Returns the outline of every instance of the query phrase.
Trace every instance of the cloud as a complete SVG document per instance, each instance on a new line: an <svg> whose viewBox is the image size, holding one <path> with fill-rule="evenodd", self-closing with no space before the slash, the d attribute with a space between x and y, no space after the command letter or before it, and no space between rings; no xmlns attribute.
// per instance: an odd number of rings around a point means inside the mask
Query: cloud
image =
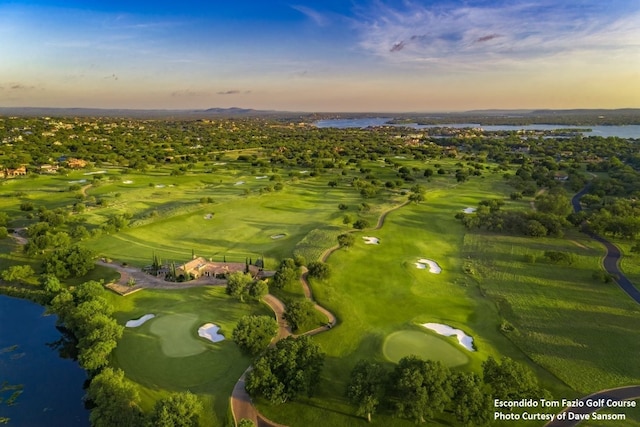
<svg viewBox="0 0 640 427"><path fill-rule="evenodd" d="M358 46L364 52L396 64L404 63L422 67L466 67L475 69L493 67L497 64L517 63L554 57L576 55L584 58L607 54L614 50L619 53L626 52L627 56L637 55L640 44L640 6L627 6L625 11L620 1L609 8L594 0L569 0L562 2L551 0L532 0L524 2L470 0L463 2L442 2L418 3L407 0L398 8L378 0L370 10L359 9L351 23L358 35Z"/></svg>
<svg viewBox="0 0 640 427"><path fill-rule="evenodd" d="M113 73L113 74L106 76L103 77L103 79L108 80L112 80L117 81L119 79L118 76Z"/></svg>
<svg viewBox="0 0 640 427"><path fill-rule="evenodd" d="M491 34L489 35L483 36L478 38L475 42L478 43L486 42L494 39L497 38L501 37L501 35L497 34Z"/></svg>
<svg viewBox="0 0 640 427"><path fill-rule="evenodd" d="M171 93L172 98L173 97L198 97L209 96L209 93L204 91L196 91L188 89L183 89L185 90L178 90Z"/></svg>
<svg viewBox="0 0 640 427"><path fill-rule="evenodd" d="M36 89L36 87L31 85L26 85L21 83L13 82L12 82L0 85L0 90L4 90L16 92L21 92L28 91Z"/></svg>
<svg viewBox="0 0 640 427"><path fill-rule="evenodd" d="M229 95L246 94L250 94L251 92L251 90L247 90L243 91L239 90L229 90L225 91L220 91L216 93L219 95Z"/></svg>
<svg viewBox="0 0 640 427"><path fill-rule="evenodd" d="M329 20L326 16L315 10L305 6L299 5L292 5L291 7L295 10L301 13L311 20L317 25L322 27L329 24Z"/></svg>

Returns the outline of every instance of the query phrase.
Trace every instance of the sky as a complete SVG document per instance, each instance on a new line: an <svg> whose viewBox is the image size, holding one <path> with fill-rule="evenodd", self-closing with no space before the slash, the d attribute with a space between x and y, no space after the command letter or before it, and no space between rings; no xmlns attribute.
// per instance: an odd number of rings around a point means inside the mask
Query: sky
<svg viewBox="0 0 640 427"><path fill-rule="evenodd" d="M320 0L240 0L124 1L68 0L0 1L0 107L65 107L157 109L249 108L271 110L322 112L438 112L480 109L593 108L640 108L640 1L634 0Z"/></svg>

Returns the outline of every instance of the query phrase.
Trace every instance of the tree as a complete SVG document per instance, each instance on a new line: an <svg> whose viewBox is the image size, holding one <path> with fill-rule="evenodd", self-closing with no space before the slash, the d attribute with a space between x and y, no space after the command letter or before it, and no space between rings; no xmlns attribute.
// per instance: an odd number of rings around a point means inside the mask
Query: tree
<svg viewBox="0 0 640 427"><path fill-rule="evenodd" d="M308 276L320 280L324 280L330 277L331 271L329 265L323 262L319 261L311 261L308 266Z"/></svg>
<svg viewBox="0 0 640 427"><path fill-rule="evenodd" d="M255 427L255 425L251 420L247 419L241 419L238 424L238 427Z"/></svg>
<svg viewBox="0 0 640 427"><path fill-rule="evenodd" d="M248 285L247 292L250 297L256 300L260 300L263 297L268 294L269 290L267 280L254 280Z"/></svg>
<svg viewBox="0 0 640 427"><path fill-rule="evenodd" d="M371 416L375 411L384 393L384 388L387 374L380 364L365 360L360 360L351 372L350 380L347 386L346 395L352 404L357 406L357 415L366 415L368 421L371 422Z"/></svg>
<svg viewBox="0 0 640 427"><path fill-rule="evenodd" d="M368 221L364 219L359 219L353 223L353 228L358 229L364 229L369 227L370 225L369 221Z"/></svg>
<svg viewBox="0 0 640 427"><path fill-rule="evenodd" d="M252 369L248 374L246 380L246 389L253 397L260 396L275 404L280 404L294 399L304 393L311 398L320 378L320 374L324 361L324 355L320 350L319 346L312 341L307 335L296 338L290 336L280 341L273 347L268 348L264 354L256 359Z"/></svg>
<svg viewBox="0 0 640 427"><path fill-rule="evenodd" d="M85 275L94 268L94 259L95 255L91 250L75 245L70 247L55 250L47 257L43 263L43 267L46 274L53 274L62 279L66 278L70 276L75 277L80 277Z"/></svg>
<svg viewBox="0 0 640 427"><path fill-rule="evenodd" d="M315 314L314 304L310 301L306 299L299 299L295 300L291 299L286 301L286 308L283 317L287 321L294 332L298 330L302 325L309 323Z"/></svg>
<svg viewBox="0 0 640 427"><path fill-rule="evenodd" d="M2 271L0 276L4 281L11 282L24 282L35 275L35 271L33 269L30 265L13 265Z"/></svg>
<svg viewBox="0 0 640 427"><path fill-rule="evenodd" d="M227 278L227 283L226 292L227 294L240 299L240 301L244 301L244 296L248 294L248 289L249 285L253 282L253 278L249 273L239 272L234 272L229 274Z"/></svg>
<svg viewBox="0 0 640 427"><path fill-rule="evenodd" d="M142 413L139 407L139 396L135 387L124 378L124 371L107 367L92 379L87 392L87 398L93 402L94 407L91 412L90 416L91 426L96 427L129 426L135 427L143 425L143 418Z"/></svg>
<svg viewBox="0 0 640 427"><path fill-rule="evenodd" d="M491 396L482 392L482 380L476 373L457 372L452 375L451 380L453 391L453 395L451 401L453 404L453 411L458 421L464 426L477 426L487 424L491 418L492 404Z"/></svg>
<svg viewBox="0 0 640 427"><path fill-rule="evenodd" d="M355 242L355 238L352 233L344 233L342 234L341 234L337 237L338 243L340 247L352 247Z"/></svg>
<svg viewBox="0 0 640 427"><path fill-rule="evenodd" d="M450 399L451 389L449 378L449 371L440 361L426 361L413 356L409 356L401 359L395 368L391 376L391 384L397 415L409 418L419 422L424 422L427 418L431 418L437 413L441 413Z"/></svg>
<svg viewBox="0 0 640 427"><path fill-rule="evenodd" d="M232 337L235 343L245 352L254 356L258 354L266 348L278 330L278 324L272 317L266 316L243 316L238 322L232 333Z"/></svg>
<svg viewBox="0 0 640 427"><path fill-rule="evenodd" d="M6 227L4 226L0 226L0 239L3 239L8 237L8 231Z"/></svg>
<svg viewBox="0 0 640 427"><path fill-rule="evenodd" d="M276 289L281 289L288 285L296 282L299 278L299 273L298 268L295 264L295 261L291 258L285 258L280 264L273 278L272 284Z"/></svg>
<svg viewBox="0 0 640 427"><path fill-rule="evenodd" d="M188 392L174 393L157 401L149 418L149 426L158 427L198 427L200 414L204 408L197 396L187 391Z"/></svg>
<svg viewBox="0 0 640 427"><path fill-rule="evenodd" d="M494 358L490 356L483 364L483 382L491 387L493 398L503 400L516 400L526 398L540 398L540 396L548 393L544 390L541 390L533 373L523 365L518 363L507 357L503 357L499 364Z"/></svg>

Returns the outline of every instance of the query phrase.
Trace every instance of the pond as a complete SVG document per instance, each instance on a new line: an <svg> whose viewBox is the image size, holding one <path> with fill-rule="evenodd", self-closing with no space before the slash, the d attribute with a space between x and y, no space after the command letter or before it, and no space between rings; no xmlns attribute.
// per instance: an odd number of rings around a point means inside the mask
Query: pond
<svg viewBox="0 0 640 427"><path fill-rule="evenodd" d="M6 401L15 392L11 390L3 391L1 395L4 401L0 406L0 417L6 417L10 419L8 426L89 426L89 412L84 408L83 397L85 392L82 388L87 375L75 361L61 358L52 344L61 338L61 333L55 328L56 316L45 316L43 307L30 301L0 295L0 383L11 386L22 386L22 393L16 397L14 404L8 406Z"/></svg>

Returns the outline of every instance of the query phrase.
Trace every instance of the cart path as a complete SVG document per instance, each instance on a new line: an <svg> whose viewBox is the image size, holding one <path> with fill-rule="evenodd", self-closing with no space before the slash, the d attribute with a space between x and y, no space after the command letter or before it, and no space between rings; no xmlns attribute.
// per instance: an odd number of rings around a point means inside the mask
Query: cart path
<svg viewBox="0 0 640 427"><path fill-rule="evenodd" d="M640 399L640 385L636 385L604 390L595 393L584 397L578 400L585 406L579 407L567 407L559 414L570 413L574 414L570 418L577 418L586 414L590 414L601 409L605 406L608 399L616 401L620 401ZM570 419L559 420L555 419L545 424L545 427L572 427L576 426L582 422L582 420ZM586 403L589 400L598 403L590 406ZM617 423L612 422L612 425ZM565 415L566 418L570 417Z"/></svg>
<svg viewBox="0 0 640 427"><path fill-rule="evenodd" d="M234 387L230 400L233 418L237 427L240 420L245 419L250 419L257 427L286 427L286 426L270 421L260 414L253 404L251 398L245 388L245 384L246 374L252 369L251 365L242 375ZM327 317L328 321L326 325L306 332L302 335L315 335L333 328L337 324L337 319L333 313L315 302L312 291L307 279L308 272L306 268L303 268L303 272L300 278L301 285L306 298L313 302L315 309ZM276 342L289 336L293 335L290 328L283 318L285 306L280 300L271 294L267 294L262 300L274 311L279 326L277 336L272 340L271 345L275 345ZM407 205L410 201L406 201L399 205L393 207L382 213L374 230L380 229L383 225L387 215L391 212ZM320 261L325 262L331 254L340 247L336 245L321 253Z"/></svg>
<svg viewBox="0 0 640 427"><path fill-rule="evenodd" d="M628 278L624 274L619 267L619 261L623 257L618 247L606 239L599 235L588 231L584 231L588 236L602 244L606 248L606 253L602 261L603 266L606 272L613 276L615 281L625 293L640 305L640 292ZM582 207L580 203L580 199L589 189L589 184L573 197L571 201L573 208L576 213L582 211Z"/></svg>

